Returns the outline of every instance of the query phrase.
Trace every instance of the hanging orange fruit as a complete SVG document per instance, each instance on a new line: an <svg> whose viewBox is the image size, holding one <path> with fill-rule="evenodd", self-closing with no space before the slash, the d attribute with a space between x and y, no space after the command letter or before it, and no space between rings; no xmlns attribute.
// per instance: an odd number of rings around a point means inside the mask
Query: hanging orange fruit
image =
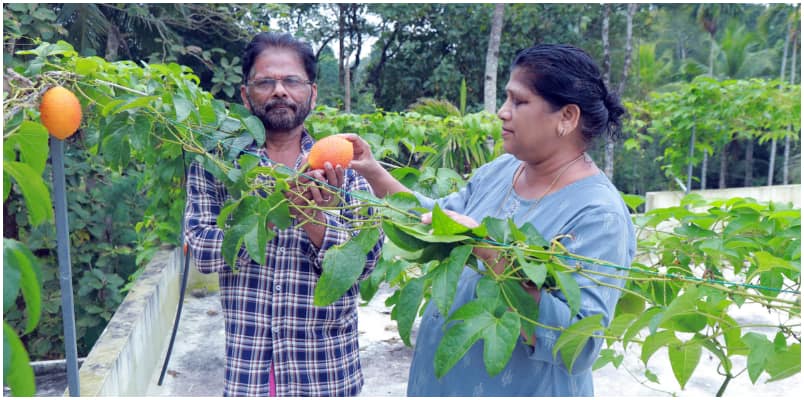
<svg viewBox="0 0 804 400"><path fill-rule="evenodd" d="M40 118L42 123L48 130L51 135L59 139L63 140L74 134L81 124L82 114L81 104L76 96L69 90L60 86L56 86L47 90L43 96L40 105Z"/></svg>

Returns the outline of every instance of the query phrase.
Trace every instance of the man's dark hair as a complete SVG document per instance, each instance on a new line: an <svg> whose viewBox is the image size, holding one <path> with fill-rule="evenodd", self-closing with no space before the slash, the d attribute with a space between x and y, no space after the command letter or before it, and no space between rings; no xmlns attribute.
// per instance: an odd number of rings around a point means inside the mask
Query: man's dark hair
<svg viewBox="0 0 804 400"><path fill-rule="evenodd" d="M540 44L517 52L510 69L520 68L526 72L530 79L531 90L546 100L556 110L568 104L575 104L581 109L581 125L583 134L588 141L604 133L613 137L618 134L621 126L620 118L626 112L616 93L610 92L603 81L599 67L588 53L574 46L562 44Z"/></svg>
<svg viewBox="0 0 804 400"><path fill-rule="evenodd" d="M255 59L265 50L271 48L283 48L292 50L296 52L302 61L309 80L314 82L316 78L317 62L312 47L307 43L300 39L295 38L288 33L272 32L263 32L256 35L244 50L242 69L244 84L248 81Z"/></svg>

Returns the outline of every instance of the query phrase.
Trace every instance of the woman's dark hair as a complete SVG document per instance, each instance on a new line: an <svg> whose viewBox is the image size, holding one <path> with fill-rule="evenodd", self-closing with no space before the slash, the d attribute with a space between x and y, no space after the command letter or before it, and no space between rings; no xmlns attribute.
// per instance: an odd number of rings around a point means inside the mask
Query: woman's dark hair
<svg viewBox="0 0 804 400"><path fill-rule="evenodd" d="M302 61L309 80L314 82L316 78L317 63L315 55L312 48L309 44L286 33L272 32L263 32L256 35L244 50L242 69L244 84L248 81L255 59L265 50L271 48L283 48L295 51L299 56Z"/></svg>
<svg viewBox="0 0 804 400"><path fill-rule="evenodd" d="M582 132L587 141L604 134L614 137L618 136L621 126L620 118L626 112L616 93L609 92L601 76L600 69L590 55L578 48L570 45L556 44L539 44L532 47L519 51L512 62L511 69L522 68L530 78L530 87L534 92L542 97L557 110L567 104L575 104L581 109L581 124Z"/></svg>

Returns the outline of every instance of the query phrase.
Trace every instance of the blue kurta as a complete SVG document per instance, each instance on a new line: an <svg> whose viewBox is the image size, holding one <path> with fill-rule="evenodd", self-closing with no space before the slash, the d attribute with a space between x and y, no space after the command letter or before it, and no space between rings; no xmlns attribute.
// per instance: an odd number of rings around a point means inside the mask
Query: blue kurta
<svg viewBox="0 0 804 400"><path fill-rule="evenodd" d="M437 200L440 207L468 215L478 221L487 216L506 219L512 215L518 227L529 221L548 240L558 235L569 234L573 237L562 239L562 243L573 253L629 267L635 254L636 240L629 212L616 189L604 174L600 174L582 179L544 197L535 208L531 206L536 202L520 198L511 188L513 174L521 162L507 153L477 170L465 188L441 199L435 200L416 194L425 207L432 208ZM416 341L407 390L409 396L590 396L594 394L591 368L600 351L602 339L591 339L573 366L573 373L569 373L560 356L553 358L552 351L560 332L537 327L535 347L527 345L521 336L510 361L502 372L491 378L484 367L482 340L477 342L457 364L440 380L435 378L433 358L444 332L445 316L441 315L434 304L430 303L423 315ZM605 326L610 323L620 294L619 290L600 286L573 273L581 288L582 302L578 315L570 316L568 303L560 292L541 290L538 322L545 325L566 327L585 316L602 314ZM451 313L475 297L475 287L481 275L466 267L461 277ZM584 264L584 268L622 276L626 271L610 267ZM624 280L594 275L598 280L622 287Z"/></svg>

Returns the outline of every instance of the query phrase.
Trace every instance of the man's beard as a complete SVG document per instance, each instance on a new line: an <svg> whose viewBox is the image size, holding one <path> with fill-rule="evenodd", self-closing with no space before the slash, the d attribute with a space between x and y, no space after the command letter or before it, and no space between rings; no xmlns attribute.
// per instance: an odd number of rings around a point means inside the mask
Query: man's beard
<svg viewBox="0 0 804 400"><path fill-rule="evenodd" d="M311 111L309 104L296 104L292 102L280 99L267 102L262 108L252 108L254 114L263 122L266 132L277 131L289 131L303 124L304 121Z"/></svg>

